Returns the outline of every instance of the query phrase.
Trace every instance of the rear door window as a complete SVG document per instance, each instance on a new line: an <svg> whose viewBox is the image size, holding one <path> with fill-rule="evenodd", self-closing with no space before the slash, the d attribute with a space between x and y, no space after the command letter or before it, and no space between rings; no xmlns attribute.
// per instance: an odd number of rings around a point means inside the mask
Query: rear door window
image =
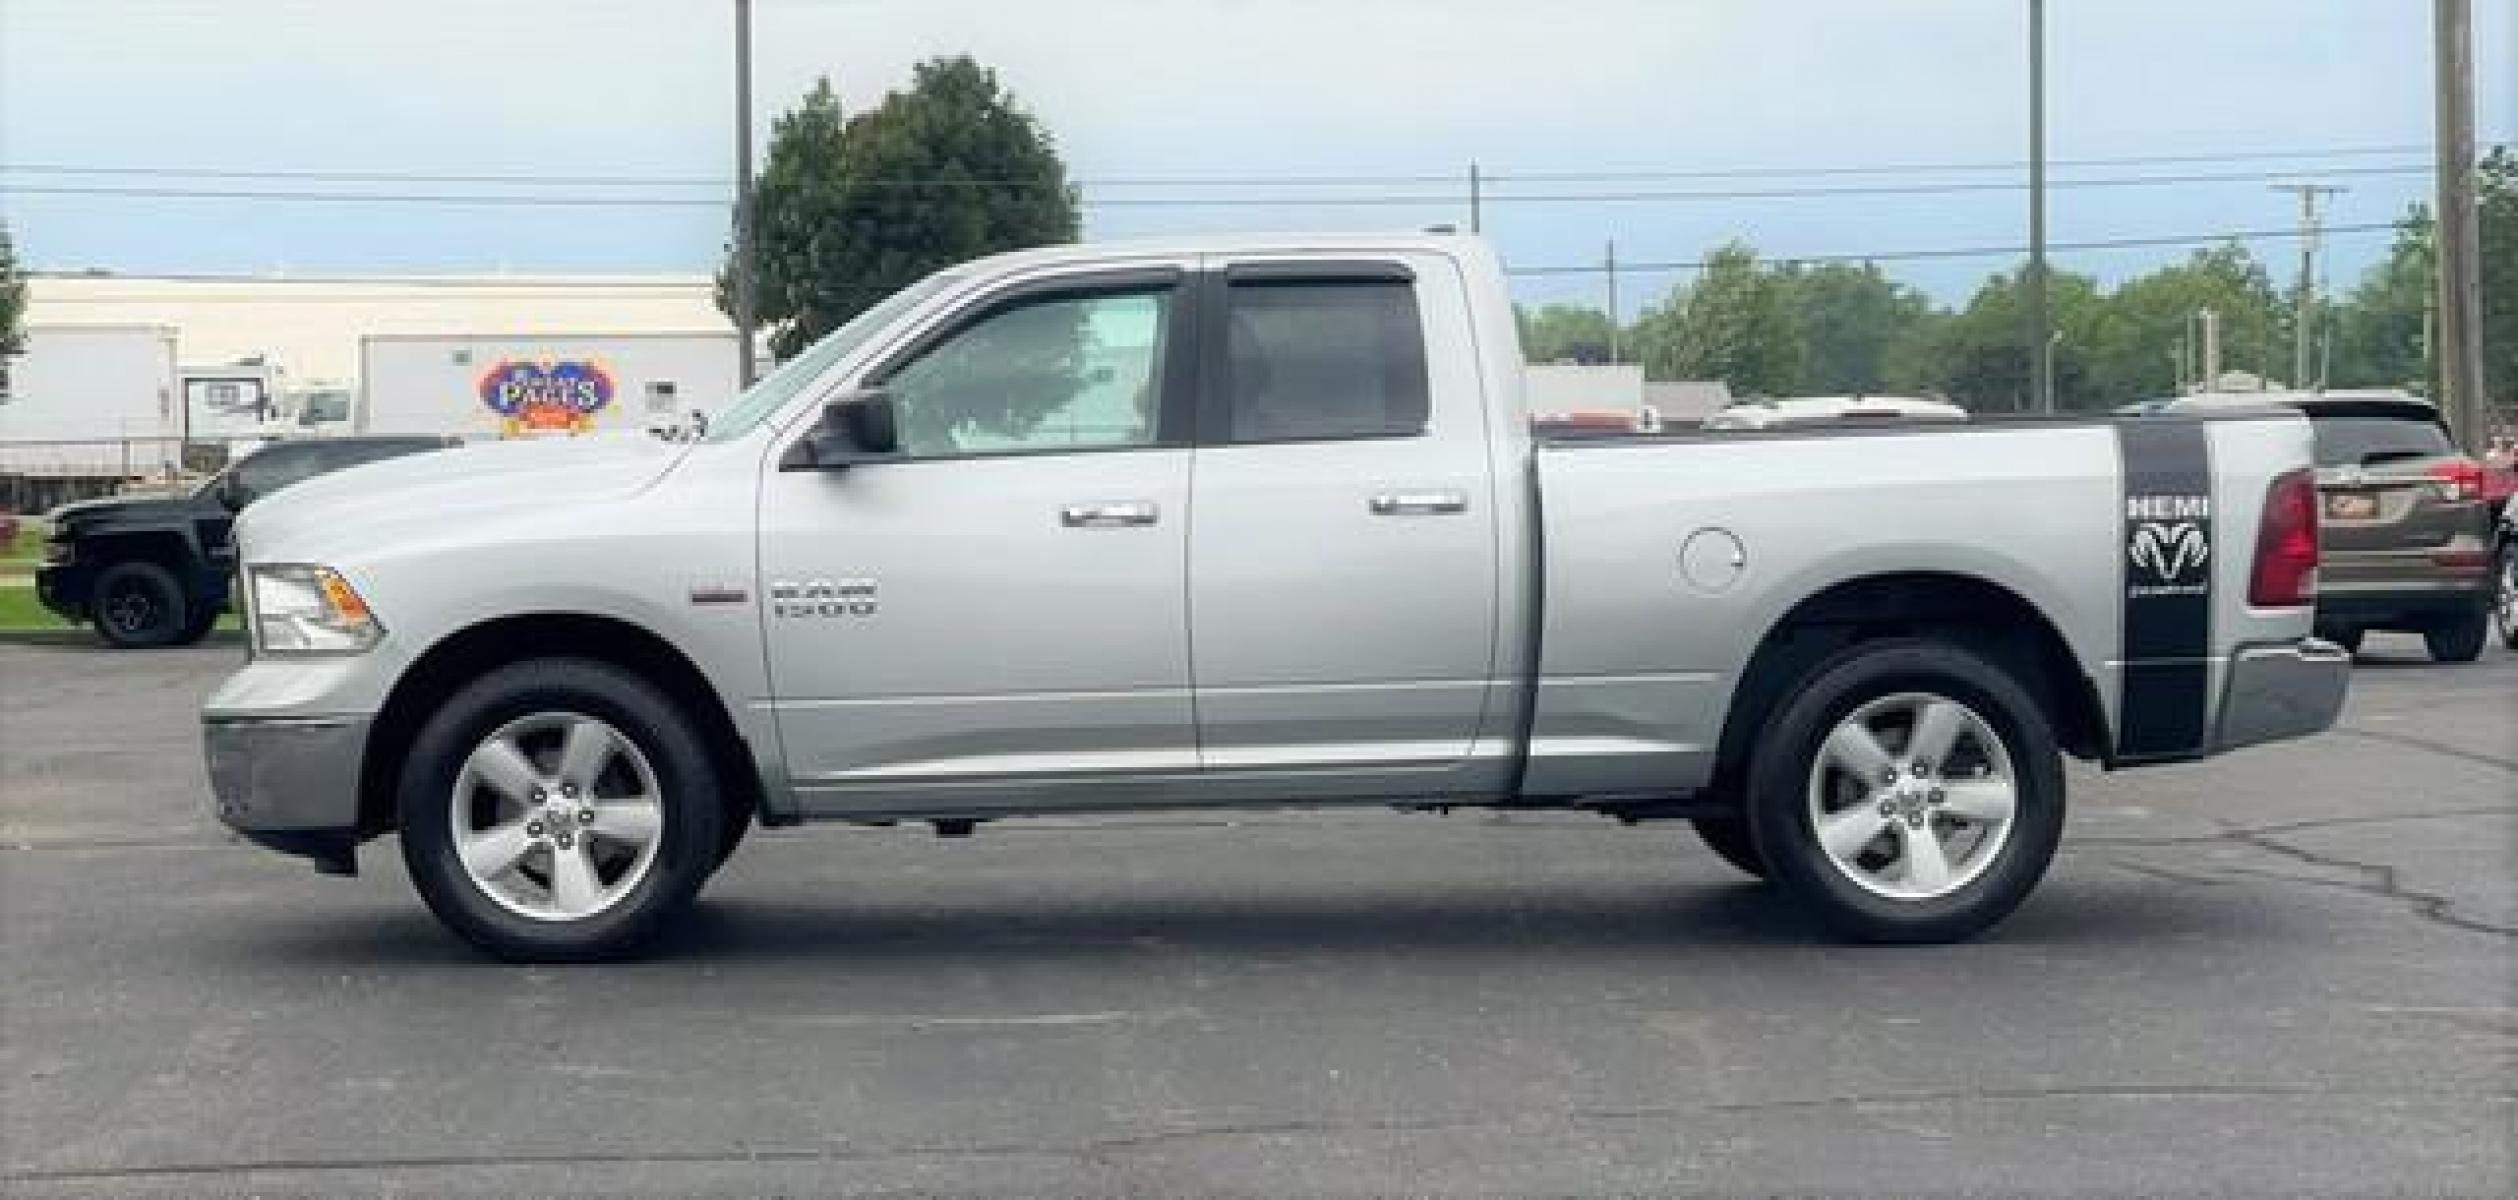
<svg viewBox="0 0 2518 1200"><path fill-rule="evenodd" d="M1412 280L1386 278L1307 278L1234 280L1227 286L1221 380L1211 380L1201 440L1210 445L1413 436L1428 428L1429 390L1422 328Z"/></svg>
<svg viewBox="0 0 2518 1200"><path fill-rule="evenodd" d="M2375 465L2394 460L2448 455L2454 452L2443 429L2438 424L2414 418L2339 415L2312 418L2315 463L2325 467Z"/></svg>

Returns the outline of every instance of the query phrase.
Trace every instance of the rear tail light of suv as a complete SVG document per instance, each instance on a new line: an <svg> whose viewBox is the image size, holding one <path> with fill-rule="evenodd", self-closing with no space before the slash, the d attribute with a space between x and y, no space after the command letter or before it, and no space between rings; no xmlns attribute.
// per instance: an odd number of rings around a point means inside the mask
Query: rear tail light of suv
<svg viewBox="0 0 2518 1200"><path fill-rule="evenodd" d="M2317 588L2317 573L2320 560L2318 540L2318 500L2313 471L2304 467L2277 476L2269 486L2257 536L2249 594L2250 604L2257 607L2299 607L2314 604Z"/></svg>
<svg viewBox="0 0 2518 1200"><path fill-rule="evenodd" d="M2435 465L2429 473L2441 484L2442 499L2454 502L2475 501L2484 498L2484 469L2480 463L2472 459L2461 458Z"/></svg>

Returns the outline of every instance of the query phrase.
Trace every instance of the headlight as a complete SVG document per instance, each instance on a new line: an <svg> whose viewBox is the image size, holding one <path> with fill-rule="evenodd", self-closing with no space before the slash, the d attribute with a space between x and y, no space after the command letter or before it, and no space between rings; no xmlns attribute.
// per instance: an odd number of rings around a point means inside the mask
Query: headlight
<svg viewBox="0 0 2518 1200"><path fill-rule="evenodd" d="M385 632L356 591L335 571L327 567L296 564L254 565L249 571L251 593L248 600L252 640L257 651L275 654L356 654L373 647Z"/></svg>

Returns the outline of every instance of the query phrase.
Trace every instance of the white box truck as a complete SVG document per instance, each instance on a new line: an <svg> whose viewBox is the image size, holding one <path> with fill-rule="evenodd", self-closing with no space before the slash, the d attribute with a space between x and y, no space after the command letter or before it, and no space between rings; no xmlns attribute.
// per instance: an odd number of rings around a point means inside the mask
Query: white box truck
<svg viewBox="0 0 2518 1200"><path fill-rule="evenodd" d="M279 401L284 372L268 362L250 360L231 363L183 366L177 374L182 399L183 433L190 440L252 445L264 438L289 432L279 420Z"/></svg>
<svg viewBox="0 0 2518 1200"><path fill-rule="evenodd" d="M176 400L176 329L161 325L37 326L25 329L25 352L10 359L7 389L0 396L0 472L54 475L120 475L126 477L165 472L179 461L181 426Z"/></svg>
<svg viewBox="0 0 2518 1200"><path fill-rule="evenodd" d="M526 334L371 334L360 342L360 392L353 423L358 433L449 434L478 439L690 428L695 413L713 416L738 393L736 335L730 331L548 335Z"/></svg>

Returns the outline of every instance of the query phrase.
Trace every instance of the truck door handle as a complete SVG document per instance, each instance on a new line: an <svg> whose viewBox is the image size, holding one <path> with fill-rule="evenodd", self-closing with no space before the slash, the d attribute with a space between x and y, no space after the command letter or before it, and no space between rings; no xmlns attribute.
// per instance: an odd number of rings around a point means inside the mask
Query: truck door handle
<svg viewBox="0 0 2518 1200"><path fill-rule="evenodd" d="M1468 500L1464 491L1407 491L1376 494L1367 503L1373 515L1388 516L1409 515L1456 514L1467 510Z"/></svg>
<svg viewBox="0 0 2518 1200"><path fill-rule="evenodd" d="M1063 525L1070 528L1104 528L1155 525L1158 519L1158 507L1151 501L1118 502L1070 504L1061 507L1060 516Z"/></svg>

